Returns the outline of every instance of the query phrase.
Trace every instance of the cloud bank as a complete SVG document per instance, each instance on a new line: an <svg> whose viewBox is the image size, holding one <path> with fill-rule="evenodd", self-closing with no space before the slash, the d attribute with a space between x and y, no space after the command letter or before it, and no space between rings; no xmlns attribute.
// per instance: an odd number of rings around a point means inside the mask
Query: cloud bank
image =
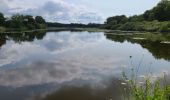
<svg viewBox="0 0 170 100"><path fill-rule="evenodd" d="M95 11L83 5L77 5L66 2L68 1L62 0L35 0L37 1L33 0L2 0L0 6L0 12L5 13L5 15L9 16L16 13L21 13L25 15L29 14L35 16L40 15L44 17L47 21L57 22L68 23L88 23L90 22L95 23L99 23L103 22L103 20L102 15Z"/></svg>

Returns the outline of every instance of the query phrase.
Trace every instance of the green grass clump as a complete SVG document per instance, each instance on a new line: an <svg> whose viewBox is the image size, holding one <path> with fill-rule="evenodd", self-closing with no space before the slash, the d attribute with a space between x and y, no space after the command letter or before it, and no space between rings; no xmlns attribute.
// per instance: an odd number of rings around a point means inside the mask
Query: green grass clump
<svg viewBox="0 0 170 100"><path fill-rule="evenodd" d="M162 86L160 81L157 81L154 83L151 82L150 79L146 79L143 85L136 84L131 81L130 83L129 81L129 83L131 90L131 100L170 100L170 85Z"/></svg>
<svg viewBox="0 0 170 100"><path fill-rule="evenodd" d="M124 100L170 100L170 85L166 79L167 79L166 76L168 76L164 73L162 77L156 77L155 81L154 79L153 81L153 75L151 74L149 74L140 78L142 78L142 82L139 78L138 80L139 65L137 68L133 68L131 69L132 73L131 72L130 79L127 75L123 70L122 76L123 76L124 83L121 84L123 85L127 85L128 87L128 89L125 89L130 91L123 91L126 92L123 94L127 94L127 92L128 92L129 96L128 94L129 97L124 97L123 96ZM136 69L138 70L135 70Z"/></svg>

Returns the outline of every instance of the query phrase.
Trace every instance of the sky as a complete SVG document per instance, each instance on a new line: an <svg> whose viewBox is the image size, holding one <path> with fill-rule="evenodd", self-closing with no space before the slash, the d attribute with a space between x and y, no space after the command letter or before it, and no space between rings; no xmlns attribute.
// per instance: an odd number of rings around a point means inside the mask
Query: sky
<svg viewBox="0 0 170 100"><path fill-rule="evenodd" d="M6 16L10 16L14 14L18 13L26 15L31 15L35 16L39 15L44 17L47 21L53 22L70 23L102 23L109 17L117 15L125 15L130 16L134 15L141 14L147 10L151 9L152 8L157 5L157 3L161 0L1 0L0 7L0 12L4 13Z"/></svg>

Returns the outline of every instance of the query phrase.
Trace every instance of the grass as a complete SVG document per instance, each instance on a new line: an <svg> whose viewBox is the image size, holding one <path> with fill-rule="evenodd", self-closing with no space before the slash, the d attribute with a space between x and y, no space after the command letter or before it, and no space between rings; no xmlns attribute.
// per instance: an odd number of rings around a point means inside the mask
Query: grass
<svg viewBox="0 0 170 100"><path fill-rule="evenodd" d="M124 89L124 94L129 94L129 97L124 97L126 96L122 97L125 99L123 100L170 100L170 85L166 79L167 79L166 76L167 76L165 72L162 77L157 77L156 80L153 80L153 75L149 73L148 74L148 75L143 76L141 80L138 79L138 75L137 75L139 70L138 70L141 64L138 64L140 65L135 68L133 68L132 67L131 72L130 78L126 76L128 75L123 71L122 75L123 77L124 82L122 82L122 85L124 85L128 86L128 89ZM141 62L139 63L142 63L142 59ZM129 91L125 91L126 90L128 90Z"/></svg>

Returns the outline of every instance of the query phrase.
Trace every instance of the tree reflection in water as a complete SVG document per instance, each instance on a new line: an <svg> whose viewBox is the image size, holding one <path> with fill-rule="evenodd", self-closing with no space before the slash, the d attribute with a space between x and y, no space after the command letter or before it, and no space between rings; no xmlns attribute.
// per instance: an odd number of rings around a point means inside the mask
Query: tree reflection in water
<svg viewBox="0 0 170 100"><path fill-rule="evenodd" d="M161 43L161 40L157 39L158 40L146 39L148 38L144 39L138 39L140 40L134 39L133 40L134 36L132 35L117 35L109 34L105 34L107 39L117 42L123 43L123 42L127 41L131 43L133 43L140 44L143 48L147 49L150 53L152 53L153 56L158 59L163 59L169 61L170 61L170 44ZM163 37L169 39L168 35ZM168 41L170 40L165 40Z"/></svg>
<svg viewBox="0 0 170 100"><path fill-rule="evenodd" d="M51 94L46 96L43 100L123 100L123 98L128 96L129 91L127 87L122 85L121 86L121 81L115 78L111 81L108 83L104 85L107 85L103 87L101 86L90 86L86 85L82 86L66 86L62 87L57 91ZM126 89L128 90L125 90ZM126 91L123 91L124 90Z"/></svg>
<svg viewBox="0 0 170 100"><path fill-rule="evenodd" d="M29 41L27 42L31 42L35 40L35 39L40 40L41 40L45 37L46 33L45 31L38 31L36 32L22 33L5 33L7 34L0 33L0 47L1 47L6 44L7 39L8 40L12 40L17 43L25 42Z"/></svg>

